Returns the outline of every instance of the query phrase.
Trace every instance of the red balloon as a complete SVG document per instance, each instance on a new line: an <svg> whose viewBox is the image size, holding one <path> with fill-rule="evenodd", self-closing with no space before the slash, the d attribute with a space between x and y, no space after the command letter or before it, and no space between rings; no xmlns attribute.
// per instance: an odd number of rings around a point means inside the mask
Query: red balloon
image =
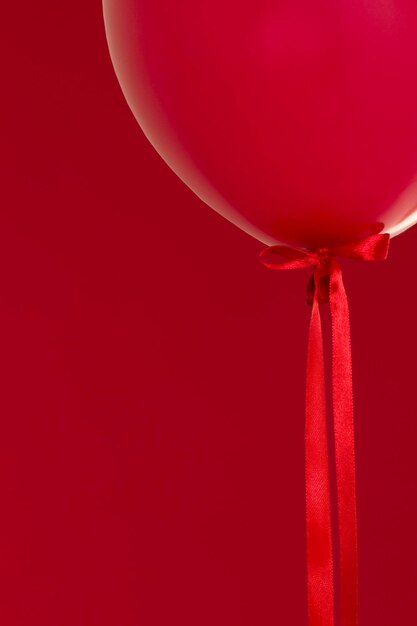
<svg viewBox="0 0 417 626"><path fill-rule="evenodd" d="M123 92L142 129L166 162L200 198L234 223L267 244L281 242L312 248L348 242L376 232L390 232L393 236L417 221L417 0L201 0L104 0L105 23L111 55Z"/></svg>

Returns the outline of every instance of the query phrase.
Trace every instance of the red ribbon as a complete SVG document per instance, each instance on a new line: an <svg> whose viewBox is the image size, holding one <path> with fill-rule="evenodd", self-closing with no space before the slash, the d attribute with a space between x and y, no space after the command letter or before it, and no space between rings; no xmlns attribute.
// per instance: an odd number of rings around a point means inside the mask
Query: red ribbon
<svg viewBox="0 0 417 626"><path fill-rule="evenodd" d="M351 351L349 309L341 271L335 256L371 261L385 259L388 253L389 234L369 236L359 242L330 248L323 248L316 252L278 245L267 248L261 252L261 260L267 268L281 270L315 267L307 289L307 302L312 305L308 347L306 390L305 456L306 460L306 518L307 538L308 626L334 626L333 540L332 535L326 412L324 359L320 304L330 302L332 334L332 384L338 519L339 535L341 626L357 626L357 534L354 436Z"/></svg>

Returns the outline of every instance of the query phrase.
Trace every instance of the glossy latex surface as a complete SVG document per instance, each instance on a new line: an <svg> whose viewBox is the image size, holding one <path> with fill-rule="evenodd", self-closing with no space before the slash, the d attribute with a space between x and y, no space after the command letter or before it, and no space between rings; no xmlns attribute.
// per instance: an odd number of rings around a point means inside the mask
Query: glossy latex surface
<svg viewBox="0 0 417 626"><path fill-rule="evenodd" d="M415 222L417 206L417 4L415 0L275 0L240 1L233 0L104 0L105 25L112 59L124 94L142 129L166 162L205 202L246 231L266 243L283 242L306 247L330 245L383 231L395 234Z"/></svg>

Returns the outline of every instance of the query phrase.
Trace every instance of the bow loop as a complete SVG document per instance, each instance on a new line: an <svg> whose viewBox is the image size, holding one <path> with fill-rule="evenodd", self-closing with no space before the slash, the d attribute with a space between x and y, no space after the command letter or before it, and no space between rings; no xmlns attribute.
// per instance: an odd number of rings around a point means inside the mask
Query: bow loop
<svg viewBox="0 0 417 626"><path fill-rule="evenodd" d="M303 249L284 245L275 245L268 247L261 251L260 256L261 261L267 268L277 270L300 269L308 267L315 267L319 265L329 265L332 258L337 257L342 257L350 259L373 261L386 259L388 252L390 238L389 234L378 234L370 236L358 241L331 247L326 247L320 248L316 251Z"/></svg>
<svg viewBox="0 0 417 626"><path fill-rule="evenodd" d="M314 268L314 272L307 286L307 304L312 305L316 293L319 304L329 303L329 292L330 278L335 261L335 257L342 257L350 259L373 261L386 259L388 253L390 234L376 234L355 242L337 246L320 248L316 251L303 249L282 245L275 245L268 247L261 251L260 256L261 261L267 268L275 270L284 270L301 269L309 267Z"/></svg>
<svg viewBox="0 0 417 626"><path fill-rule="evenodd" d="M330 252L332 256L338 256L353 259L369 261L384 260L387 258L390 239L390 234L376 234L355 242L333 247Z"/></svg>
<svg viewBox="0 0 417 626"><path fill-rule="evenodd" d="M319 258L318 253L289 246L279 245L273 245L262 250L260 254L261 261L267 268L275 270L301 269L303 268L316 266L319 262Z"/></svg>

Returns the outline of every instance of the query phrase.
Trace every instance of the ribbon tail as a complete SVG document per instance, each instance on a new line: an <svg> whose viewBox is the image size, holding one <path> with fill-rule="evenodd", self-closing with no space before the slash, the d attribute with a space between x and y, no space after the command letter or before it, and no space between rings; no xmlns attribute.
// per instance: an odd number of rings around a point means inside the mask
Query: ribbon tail
<svg viewBox="0 0 417 626"><path fill-rule="evenodd" d="M306 471L306 509L308 589L308 626L334 626L334 595L332 542L328 450L326 412L324 357L321 320L318 299L318 289L316 284L313 300L309 334L307 366L305 439ZM317 282L315 273L314 278Z"/></svg>
<svg viewBox="0 0 417 626"><path fill-rule="evenodd" d="M357 531L354 426L352 382L352 366L349 309L341 271L339 264L333 258L330 282L330 300L332 327L332 376L333 398L336 474L340 552L341 594L341 626L357 626L357 568Z"/></svg>
<svg viewBox="0 0 417 626"><path fill-rule="evenodd" d="M281 245L268 247L261 254L261 259L265 266L275 270L286 270L314 266L315 270L307 290L307 302L312 305L308 351L306 397L306 510L308 589L308 608L309 626L334 626L334 595L331 511L325 393L325 380L322 330L319 303L330 303L332 332L332 384L338 519L340 552L341 626L358 626L358 566L354 429L350 324L348 303L340 267L334 257L338 256L369 261L384 260L387 256L389 244L389 234L372 235L359 241L339 246L311 251Z"/></svg>

